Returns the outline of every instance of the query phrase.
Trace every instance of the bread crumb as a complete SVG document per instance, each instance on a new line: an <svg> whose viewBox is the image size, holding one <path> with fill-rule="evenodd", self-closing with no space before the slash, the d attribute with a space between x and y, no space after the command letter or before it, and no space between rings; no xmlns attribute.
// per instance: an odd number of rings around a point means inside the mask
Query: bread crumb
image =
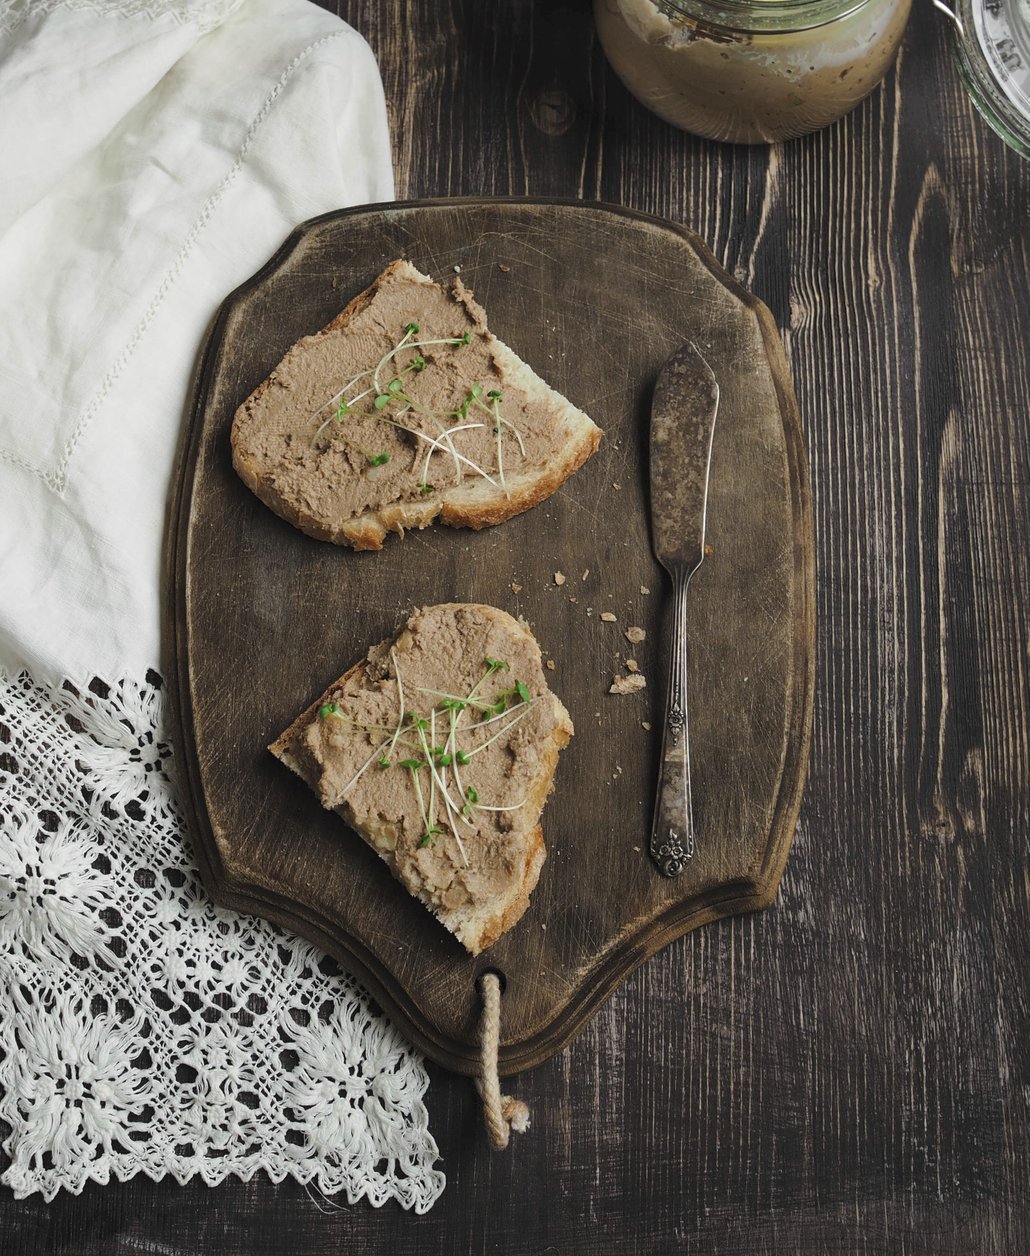
<svg viewBox="0 0 1030 1256"><path fill-rule="evenodd" d="M609 689L610 694L624 695L640 691L646 687L646 679L642 674L615 677Z"/></svg>
<svg viewBox="0 0 1030 1256"><path fill-rule="evenodd" d="M569 597L570 602L574 604L578 602L578 599L574 596L570 595L570 599Z"/></svg>
<svg viewBox="0 0 1030 1256"><path fill-rule="evenodd" d="M647 586L641 585L640 588L640 594L645 595L650 595L650 590Z"/></svg>
<svg viewBox="0 0 1030 1256"><path fill-rule="evenodd" d="M589 575L589 567L583 571L581 578L582 581L586 581Z"/></svg>
<svg viewBox="0 0 1030 1256"><path fill-rule="evenodd" d="M704 545L704 555L710 555L713 551L713 547L709 544Z"/></svg>
<svg viewBox="0 0 1030 1256"><path fill-rule="evenodd" d="M498 269L503 273L509 273L511 268L509 265L502 263L498 263Z"/></svg>
<svg viewBox="0 0 1030 1256"><path fill-rule="evenodd" d="M546 666L548 670L555 670L555 663L553 659L548 659L546 662Z"/></svg>
<svg viewBox="0 0 1030 1256"><path fill-rule="evenodd" d="M540 928L544 931L546 931L547 927L546 923L542 923Z"/></svg>
<svg viewBox="0 0 1030 1256"><path fill-rule="evenodd" d="M511 591L516 594L522 591L522 585L517 582L512 582L511 586Z"/></svg>
<svg viewBox="0 0 1030 1256"><path fill-rule="evenodd" d="M633 846L633 851L637 853L641 853L641 847L637 846Z"/></svg>
<svg viewBox="0 0 1030 1256"><path fill-rule="evenodd" d="M644 730L648 731L652 731L652 724L647 721L641 721L641 726Z"/></svg>
<svg viewBox="0 0 1030 1256"><path fill-rule="evenodd" d="M625 666L628 671L632 673L639 673L639 666L635 658L628 657L625 662Z"/></svg>
<svg viewBox="0 0 1030 1256"><path fill-rule="evenodd" d="M621 483L613 482L612 485L613 490L617 491L621 491Z"/></svg>
<svg viewBox="0 0 1030 1256"><path fill-rule="evenodd" d="M560 586L564 585L566 581L565 575L560 571L555 571L553 577L555 585Z"/></svg>
<svg viewBox="0 0 1030 1256"><path fill-rule="evenodd" d="M461 266L456 264L453 267L453 271L456 275L461 273Z"/></svg>
<svg viewBox="0 0 1030 1256"><path fill-rule="evenodd" d="M624 634L629 643L636 644L643 642L646 637L646 630L637 626L632 626L625 630Z"/></svg>
<svg viewBox="0 0 1030 1256"><path fill-rule="evenodd" d="M617 616L611 612L607 611L601 613L600 617L603 622L616 622Z"/></svg>

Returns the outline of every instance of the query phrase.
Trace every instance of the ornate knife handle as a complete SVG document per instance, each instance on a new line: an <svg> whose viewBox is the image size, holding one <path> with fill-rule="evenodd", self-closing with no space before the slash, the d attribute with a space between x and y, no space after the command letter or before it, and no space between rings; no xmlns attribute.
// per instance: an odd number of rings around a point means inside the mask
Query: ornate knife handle
<svg viewBox="0 0 1030 1256"><path fill-rule="evenodd" d="M678 572L673 575L674 603L674 634L670 663L657 798L650 844L650 853L661 873L668 878L679 875L693 856L695 844L691 794L687 684L686 622L688 574Z"/></svg>

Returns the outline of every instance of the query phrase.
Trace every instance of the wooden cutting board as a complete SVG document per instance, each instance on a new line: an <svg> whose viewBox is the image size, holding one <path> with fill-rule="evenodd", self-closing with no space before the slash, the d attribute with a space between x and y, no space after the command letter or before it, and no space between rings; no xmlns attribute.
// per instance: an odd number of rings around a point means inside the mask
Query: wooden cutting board
<svg viewBox="0 0 1030 1256"><path fill-rule="evenodd" d="M503 973L501 1073L532 1067L567 1044L629 971L682 933L716 917L769 905L784 867L800 802L810 737L814 659L814 573L810 498L799 418L782 350L769 312L722 270L696 236L679 226L599 204L478 200L401 204L333 213L301 226L265 268L226 299L209 336L198 375L170 533L170 632L174 643L177 740L187 808L208 890L224 905L261 914L309 938L355 973L417 1046L445 1067L474 1072L478 974L489 968ZM599 453L547 502L505 525L476 533L439 528L388 540L383 552L358 554L309 539L263 507L231 471L229 432L234 410L299 337L319 329L398 255L442 281L460 267L499 336L606 431ZM486 601L527 619L555 667L548 677L577 726L542 819L549 857L526 917L491 949L475 960L395 882L377 857L264 749L297 713L419 603ZM666 641L667 579L650 554L647 493L648 405L658 369L671 352L689 338L702 349L722 385L712 460L707 559L693 581L689 624L696 856L679 879L660 878L646 854L657 770ZM607 691L629 655L636 658L648 684L642 694L615 697ZM632 625L646 629L646 641L632 647L622 633Z"/></svg>

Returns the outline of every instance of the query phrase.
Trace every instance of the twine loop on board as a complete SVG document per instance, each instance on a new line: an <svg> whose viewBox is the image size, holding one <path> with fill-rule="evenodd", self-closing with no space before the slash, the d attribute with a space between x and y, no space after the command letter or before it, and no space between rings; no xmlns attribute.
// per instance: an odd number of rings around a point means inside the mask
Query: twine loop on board
<svg viewBox="0 0 1030 1256"><path fill-rule="evenodd" d="M510 1096L501 1094L498 1072L498 1048L499 1044L501 987L497 973L487 972L481 976L478 983L483 1005L479 1031L480 1047L479 1073L475 1081L483 1104L484 1119L490 1144L494 1150L504 1150L508 1145L510 1132L523 1133L529 1129L530 1115L527 1105Z"/></svg>

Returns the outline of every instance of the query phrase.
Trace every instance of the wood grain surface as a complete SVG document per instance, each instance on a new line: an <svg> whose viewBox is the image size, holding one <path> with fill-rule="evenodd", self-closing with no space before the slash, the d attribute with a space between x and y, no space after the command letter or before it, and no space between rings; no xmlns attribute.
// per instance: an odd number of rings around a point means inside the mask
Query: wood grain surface
<svg viewBox="0 0 1030 1256"><path fill-rule="evenodd" d="M781 347L769 313L720 269L695 236L652 218L606 207L493 199L444 201L329 214L299 229L273 260L229 299L217 320L198 377L174 522L169 618L175 652L176 746L207 887L224 904L265 915L307 936L356 973L412 1041L438 1062L471 1075L478 1069L479 973L496 970L505 982L499 1063L503 1075L536 1065L567 1044L628 972L685 931L724 915L768 906L776 891L796 822L810 740L815 626L811 504L798 414ZM231 470L230 431L235 411L297 339L320 329L400 255L442 282L458 270L485 306L493 332L599 423L605 434L599 453L544 504L498 527L474 533L439 527L389 540L380 553L356 553L306 537L267 510ZM524 920L479 957L472 957L389 875L388 868L267 753L267 746L324 688L419 605L451 600L490 603L526 620L550 657L549 681L567 704L577 730L543 817L549 857ZM688 614L697 853L680 877L664 878L647 855L659 765L664 673L671 640L672 592L650 549L648 480L650 396L662 365L687 340L700 346L721 385L712 457L707 558L693 582ZM632 697L608 692L632 656L650 688ZM647 633L637 646L622 635L632 626Z"/></svg>
<svg viewBox="0 0 1030 1256"><path fill-rule="evenodd" d="M624 204L693 226L730 271L769 305L782 333L804 418L815 504L819 641L813 752L800 825L775 907L696 930L644 964L565 1053L514 1083L534 1111L534 1127L502 1156L484 1148L469 1082L434 1067L427 1101L449 1187L424 1218L360 1205L324 1216L297 1184L117 1183L53 1201L0 1199L0 1250L7 1256L238 1253L242 1256L473 1253L649 1256L826 1253L1017 1256L1027 1250L1030 1098L1027 861L1030 826L1030 367L1030 170L973 113L950 59L945 22L926 2L916 6L896 74L849 118L816 136L768 149L732 149L682 135L640 109L605 68L585 0L343 0L334 7L368 37L381 62L394 129L399 195L519 194L590 197Z"/></svg>

